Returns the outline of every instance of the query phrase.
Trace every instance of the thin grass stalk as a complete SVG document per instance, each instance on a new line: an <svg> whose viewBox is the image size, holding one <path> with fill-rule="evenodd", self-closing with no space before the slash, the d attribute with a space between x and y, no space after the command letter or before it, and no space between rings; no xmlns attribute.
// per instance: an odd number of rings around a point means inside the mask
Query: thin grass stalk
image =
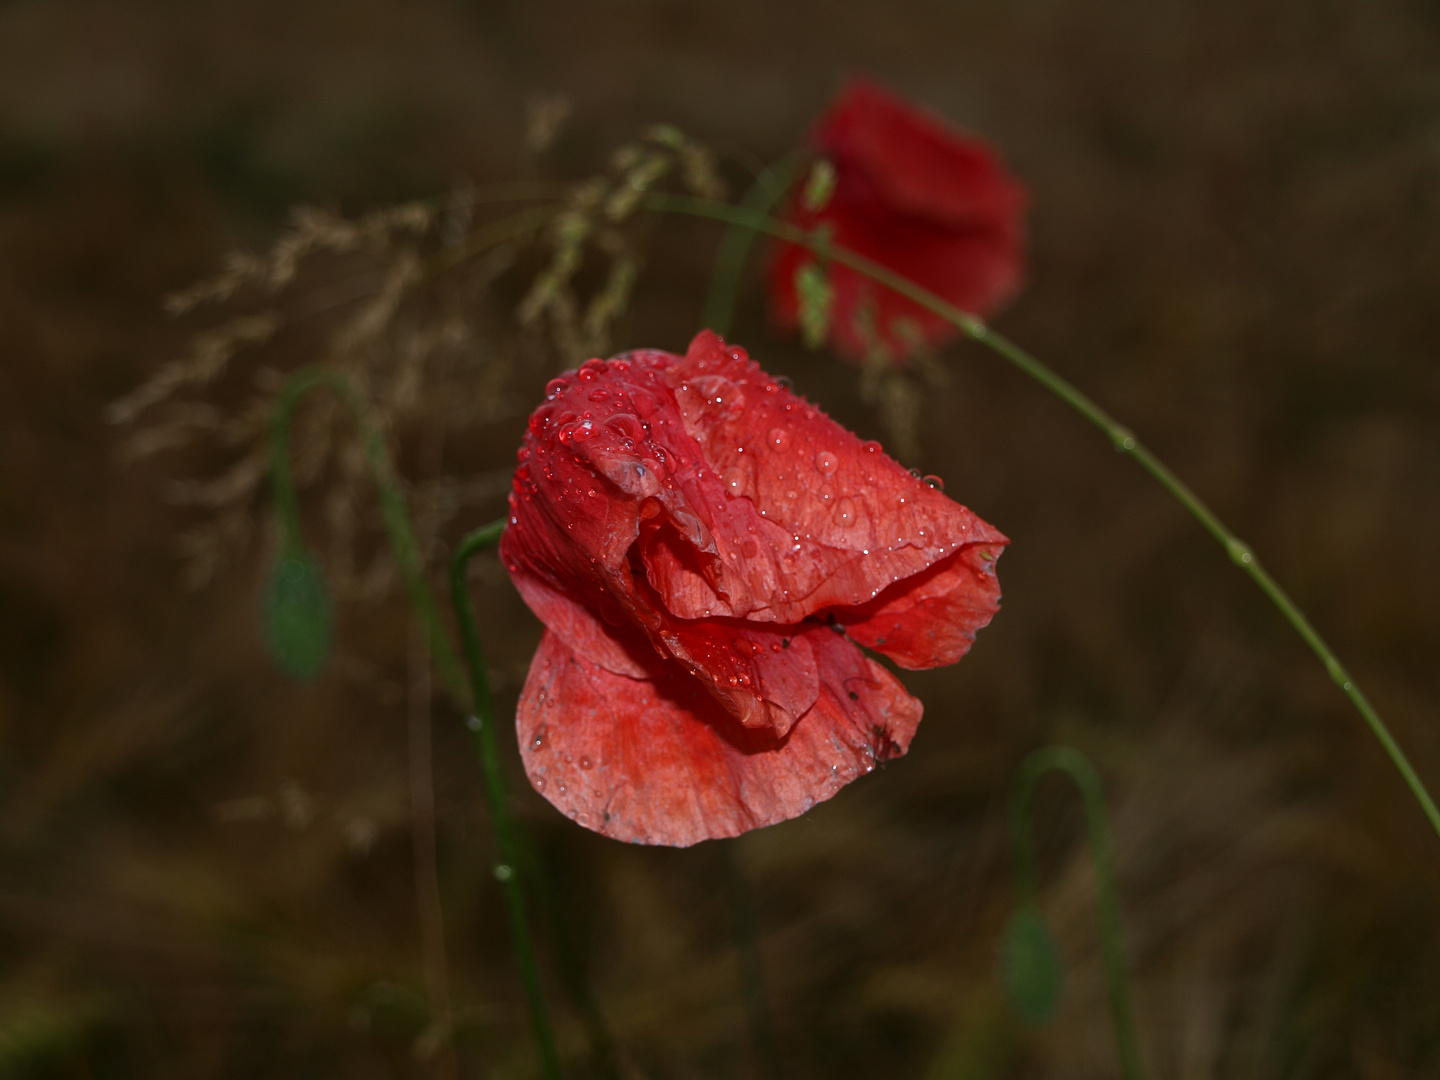
<svg viewBox="0 0 1440 1080"><path fill-rule="evenodd" d="M437 607L426 580L419 549L381 433L372 421L366 402L342 373L316 366L297 370L279 393L271 425L272 471L276 503L287 545L295 545L300 535L299 506L289 459L289 427L298 404L310 390L323 386L335 391L355 417L392 550L436 667L451 699L472 718L467 722L476 743L501 860L494 875L502 883L531 1026L536 1039L545 1080L562 1080L559 1057L544 998L516 865L514 827L504 795L493 734L494 709L476 635L473 611L463 587L464 566L470 556L497 540L504 521L472 533L457 552L451 568L452 591L470 666L469 690L474 711L467 710L467 683L453 646L440 621Z"/></svg>
<svg viewBox="0 0 1440 1080"><path fill-rule="evenodd" d="M506 522L502 519L468 533L457 548L450 563L451 600L459 624L463 648L468 667L473 711L467 724L480 760L484 787L501 859L494 874L503 885L531 1022L541 1052L542 1064L547 1079L561 1077L559 1058L551 1028L532 943L519 867L521 854L516 825L510 813L495 735L496 717L474 611L465 580L470 558L497 544Z"/></svg>
<svg viewBox="0 0 1440 1080"><path fill-rule="evenodd" d="M444 687L458 707L465 708L466 685L456 652L442 625L438 609L425 578L420 549L409 520L403 493L393 470L383 436L371 418L368 405L344 373L317 365L299 368L283 386L277 398L271 424L271 465L277 511L287 543L294 543L301 534L298 501L290 465L289 431L294 412L305 395L319 386L331 389L349 409L359 430L362 447L375 489L392 552Z"/></svg>
<svg viewBox="0 0 1440 1080"><path fill-rule="evenodd" d="M721 335L727 334L732 318L741 275L750 250L757 235L756 230L740 223L731 223L717 251L704 311L704 324ZM799 173L802 157L801 152L794 152L777 161L760 174L738 204L746 210L767 215L791 187Z"/></svg>
<svg viewBox="0 0 1440 1080"><path fill-rule="evenodd" d="M1033 905L1037 889L1037 876L1030 819L1034 791L1039 778L1048 771L1062 772L1074 781L1081 793L1096 885L1096 901L1103 960L1121 1073L1125 1080L1141 1080L1143 1075L1121 935L1122 928L1111 841L1106 814L1103 785L1097 771L1082 754L1070 747L1052 746L1036 750L1026 757L1017 771L1011 800L1011 825L1016 863L1018 899L1022 905Z"/></svg>

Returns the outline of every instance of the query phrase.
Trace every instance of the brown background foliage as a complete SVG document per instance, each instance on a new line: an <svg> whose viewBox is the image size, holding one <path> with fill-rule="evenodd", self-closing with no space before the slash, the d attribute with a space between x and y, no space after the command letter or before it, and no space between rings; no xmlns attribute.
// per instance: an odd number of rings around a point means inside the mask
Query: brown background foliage
<svg viewBox="0 0 1440 1080"><path fill-rule="evenodd" d="M792 145L848 73L867 72L994 141L1033 191L1031 284L999 324L1132 426L1252 544L1350 665L1434 788L1440 785L1440 304L1440 12L1419 0L1106 0L852 0L846 3L515 2L11 2L0 5L0 1026L0 1076L532 1076L473 758L454 714L435 706L437 832L455 1026L454 1054L428 1055L406 752L411 623L393 593L342 602L337 660L319 684L297 689L271 669L256 626L266 544L250 543L200 590L186 589L175 542L204 515L166 500L173 481L217 469L224 454L205 445L130 463L104 411L210 323L166 317L159 298L219 269L224 251L268 248L298 203L347 212L522 176L582 179L649 121L670 120L736 162L773 159ZM957 346L921 414L922 466L1014 541L1000 565L1006 607L962 665L908 679L928 710L913 752L805 817L732 845L752 893L784 1076L1113 1076L1084 843L1071 793L1047 784L1039 799L1044 899L1067 953L1070 981L1057 1019L1032 1031L1007 1018L996 988L994 948L1011 899L1003 806L1015 765L1035 745L1065 740L1094 757L1109 784L1142 1042L1155 1077L1419 1077L1440 1073L1440 844L1322 669L1193 521L1075 417L993 356ZM513 767L521 810L548 860L629 1077L751 1076L766 1067L749 1049L724 862L713 843L682 852L625 848L572 827L526 788ZM691 222L651 222L642 281L614 344L681 348L696 328L717 231ZM556 362L512 321L523 264L497 287L476 355L514 357L513 407L475 415L467 439L446 446L440 472L462 481L508 466L525 411ZM751 286L733 336L850 426L882 435L852 370L774 334ZM539 630L492 562L475 579L504 711L512 704ZM574 111L543 160L525 149L526 101L558 93ZM501 512L501 496L481 493L437 537L440 545ZM581 1033L555 993L565 1047L584 1075ZM210 400L239 408L251 385L220 381ZM307 358L298 334L277 345L284 365ZM263 491L246 511L264 534Z"/></svg>

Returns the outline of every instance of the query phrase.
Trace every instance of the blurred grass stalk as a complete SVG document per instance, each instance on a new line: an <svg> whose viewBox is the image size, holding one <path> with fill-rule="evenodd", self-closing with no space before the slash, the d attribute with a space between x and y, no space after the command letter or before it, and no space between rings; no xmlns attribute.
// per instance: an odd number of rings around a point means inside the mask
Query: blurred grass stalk
<svg viewBox="0 0 1440 1080"><path fill-rule="evenodd" d="M430 654L450 696L460 708L474 734L501 860L493 872L503 888L530 1019L546 1080L560 1080L559 1056L542 991L518 868L518 846L504 791L493 734L494 712L471 605L464 584L464 570L471 556L498 540L504 520L471 534L458 549L452 563L451 582L469 669L469 701L456 652L440 621L437 606L426 581L421 553L381 433L373 423L366 402L342 372L308 366L295 372L281 389L274 408L271 430L272 470L277 508L288 548L299 544L300 530L298 499L289 462L289 430L296 408L307 393L323 385L336 393L349 409L357 423L390 543ZM432 1009L448 1009L448 1001L431 1001ZM427 941L427 977L434 944ZM422 916L432 906L422 896Z"/></svg>
<svg viewBox="0 0 1440 1080"><path fill-rule="evenodd" d="M1010 812L1015 864L1017 910L1012 918L1004 952L1006 982L1018 1007L1032 1020L1046 1019L1058 1001L1061 978L1058 953L1036 904L1037 876L1030 818L1035 788L1043 773L1056 770L1069 776L1080 790L1095 877L1095 893L1106 982L1121 1074L1127 1080L1142 1080L1143 1074L1121 934L1122 926L1110 834L1106 816L1103 785L1097 771L1084 755L1069 746L1050 746L1034 751L1023 760L1015 776Z"/></svg>

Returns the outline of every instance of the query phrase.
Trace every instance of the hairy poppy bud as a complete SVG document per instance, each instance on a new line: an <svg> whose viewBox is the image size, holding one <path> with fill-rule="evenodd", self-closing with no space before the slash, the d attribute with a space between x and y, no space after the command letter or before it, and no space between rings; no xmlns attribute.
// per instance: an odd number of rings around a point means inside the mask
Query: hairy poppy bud
<svg viewBox="0 0 1440 1080"><path fill-rule="evenodd" d="M999 532L769 377L740 350L705 330L683 356L645 350L587 364L552 381L523 442L500 554L522 596L547 628L520 699L517 722L526 771L537 790L580 824L625 841L679 845L736 834L798 815L885 759L906 752L922 707L861 645L883 652L905 668L926 668L956 662L999 606L994 562L1006 540Z"/></svg>

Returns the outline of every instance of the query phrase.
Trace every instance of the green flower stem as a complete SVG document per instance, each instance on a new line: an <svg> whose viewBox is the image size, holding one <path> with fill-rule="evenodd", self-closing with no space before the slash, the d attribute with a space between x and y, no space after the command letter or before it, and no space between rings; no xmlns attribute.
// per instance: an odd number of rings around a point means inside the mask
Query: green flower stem
<svg viewBox="0 0 1440 1080"><path fill-rule="evenodd" d="M735 221L727 231L717 251L705 308L704 324L721 335L727 334L731 322L741 273L757 234L757 230ZM793 184L799 173L803 159L802 152L792 152L761 173L742 199L740 206L750 212L767 215Z"/></svg>
<svg viewBox="0 0 1440 1080"><path fill-rule="evenodd" d="M297 370L280 391L272 416L271 431L272 472L277 510L287 551L293 551L299 545L300 529L298 501L290 465L289 431L294 412L306 394L317 387L328 387L340 397L355 419L392 550L413 607L419 617L440 678L451 698L463 708L465 700L465 681L455 650L441 623L436 603L425 580L422 556L406 511L404 496L390 463L383 435L373 421L367 404L343 372L311 365Z"/></svg>
<svg viewBox="0 0 1440 1080"><path fill-rule="evenodd" d="M506 893L508 911L533 1031L540 1049L544 1077L551 1080L562 1077L557 1049L546 1009L516 867L514 830L504 795L493 734L493 708L475 634L473 610L463 590L464 565L472 554L494 543L504 526L502 521L470 535L452 563L452 582L461 581L456 608L471 665L469 690L453 646L440 621L436 604L425 579L420 551L381 434L372 421L365 401L342 372L311 366L296 371L279 393L271 424L272 464L276 504L287 552L300 548L299 509L289 458L289 427L297 406L310 390L323 386L335 391L355 417L394 555L403 576L411 603L425 628L429 649L449 695L462 711L473 701L475 721L470 724L482 764L482 775L502 861L495 871Z"/></svg>
<svg viewBox="0 0 1440 1080"><path fill-rule="evenodd" d="M965 335L1004 357L1106 433L1116 450L1131 457L1198 520L1240 568L1248 574L1320 660L1331 678L1350 700L1403 779L1435 831L1440 836L1440 811L1401 747L1345 667L1284 590L1261 565L1251 548L1228 530L1202 500L1128 430L1077 388L1016 344L989 328L982 320L950 304L893 271L827 240L747 208L676 195L652 194L641 203L647 210L704 217L764 233L806 248L890 288L959 328Z"/></svg>
<svg viewBox="0 0 1440 1080"><path fill-rule="evenodd" d="M469 533L457 548L450 564L451 599L458 621L468 667L473 713L469 725L481 764L485 790L502 862L496 868L496 875L503 885L531 1022L541 1053L545 1077L561 1077L559 1058L546 1007L530 933L524 895L518 870L521 854L516 825L510 813L495 735L496 718L473 607L465 581L469 561L477 554L497 544L506 522L502 519Z"/></svg>
<svg viewBox="0 0 1440 1080"><path fill-rule="evenodd" d="M1036 750L1022 762L1015 778L1010 809L1012 837L1016 866L1018 902L1022 907L1034 907L1037 874L1030 826L1030 812L1037 780L1047 771L1062 771L1074 781L1082 794L1087 831L1096 880L1096 898L1102 951L1121 1073L1128 1080L1139 1080L1143 1076L1121 937L1122 927L1102 782L1096 770L1084 756L1070 747L1054 746Z"/></svg>

